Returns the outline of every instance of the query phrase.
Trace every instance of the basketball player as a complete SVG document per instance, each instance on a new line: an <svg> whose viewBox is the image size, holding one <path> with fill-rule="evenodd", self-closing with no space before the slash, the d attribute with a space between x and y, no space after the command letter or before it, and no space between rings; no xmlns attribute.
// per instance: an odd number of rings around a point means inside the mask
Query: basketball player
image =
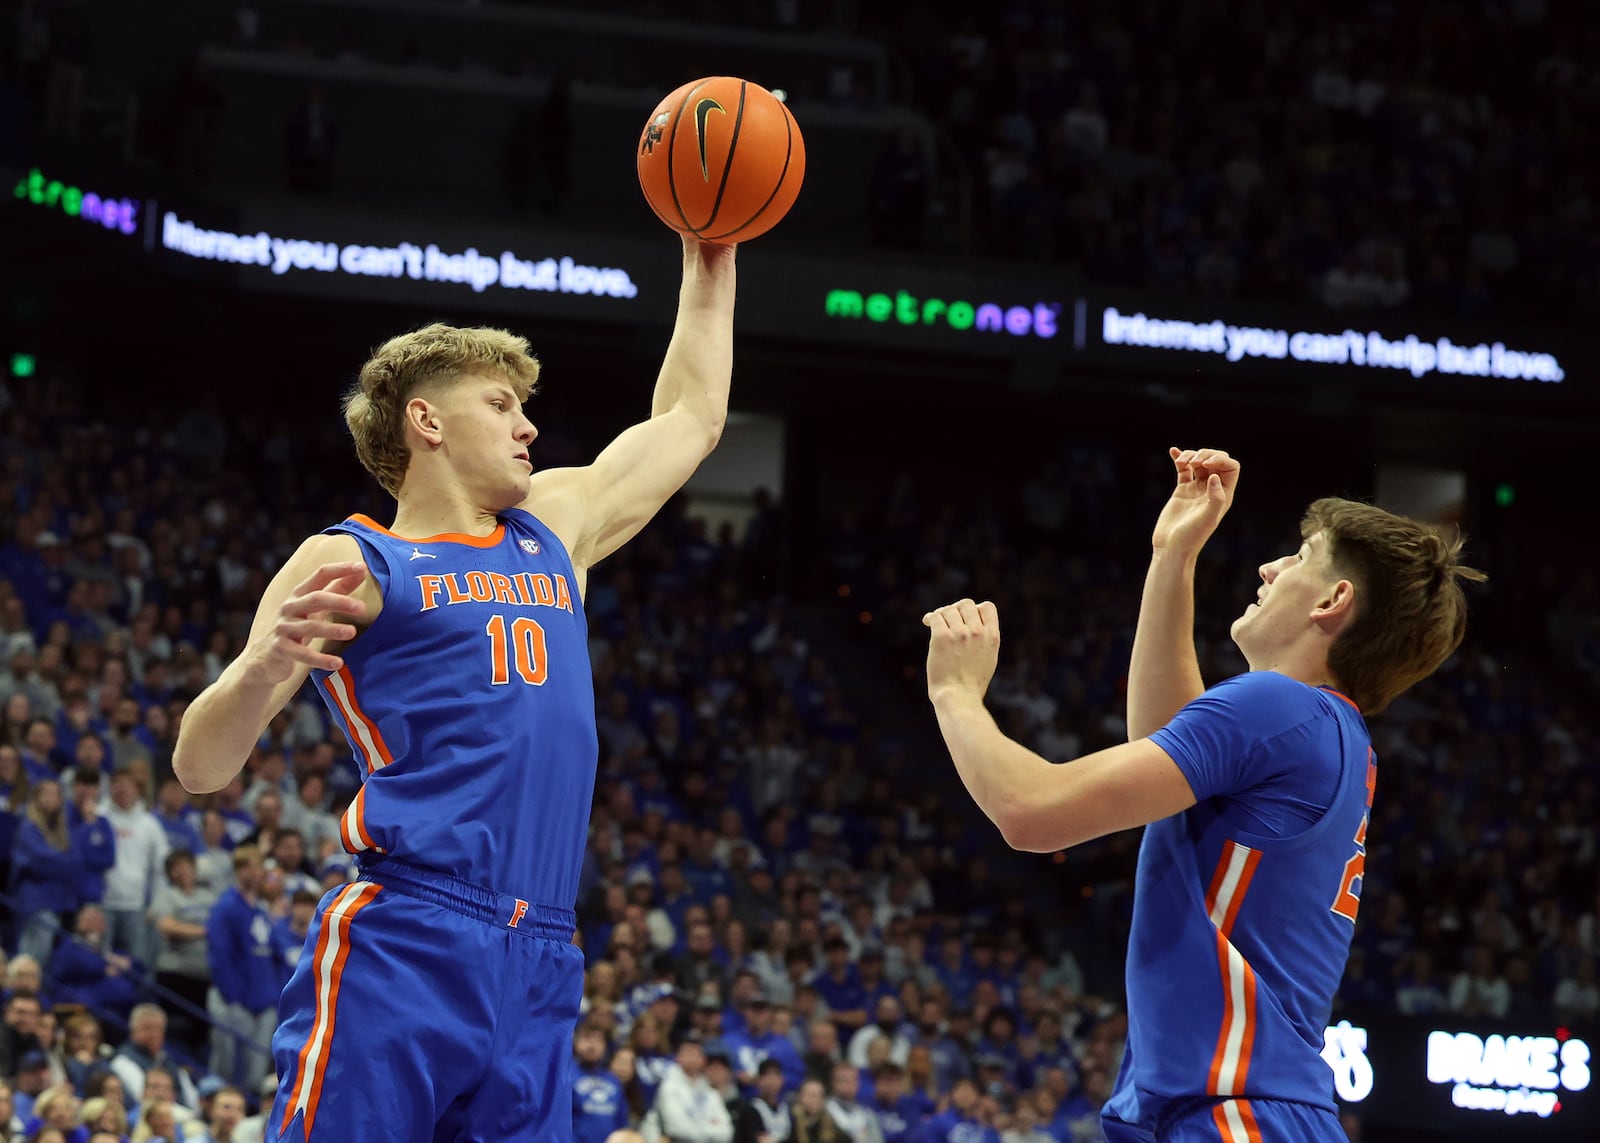
<svg viewBox="0 0 1600 1143"><path fill-rule="evenodd" d="M272 718L310 675L366 771L363 785L340 822L344 846L359 858L360 880L327 893L284 995L272 1052L280 1082L268 1134L308 1142L571 1139L570 1063L584 964L573 942L575 902L597 762L595 712L582 597L588 570L637 534L719 441L730 391L735 249L686 240L680 304L648 420L626 430L587 467L533 472L530 450L538 432L521 410L540 371L524 340L499 330L431 326L387 341L364 366L344 406L359 458L398 502L392 527L358 514L305 541L267 588L244 651L187 711L173 764L186 789L201 794L229 783Z"/></svg>
<svg viewBox="0 0 1600 1143"><path fill-rule="evenodd" d="M928 688L941 729L966 788L1015 849L1049 853L1128 827L1147 825L1140 853L1127 967L1129 1034L1122 1069L1102 1121L1108 1141L1344 1141L1333 1099L1331 1071L1320 1057L1325 1022L1347 958L1363 880L1366 829L1378 771L1362 712L1374 713L1433 670L1460 644L1466 621L1461 579L1484 578L1458 562L1460 542L1448 543L1422 524L1349 500L1319 499L1304 516L1299 550L1262 565L1259 594L1230 630L1251 671L1205 690L1192 638L1196 557L1232 503L1241 466L1223 451L1172 451L1177 487L1158 520L1132 657L1127 700L1129 743L1054 766L1003 735L983 706L999 650L995 605L964 600L929 614Z"/></svg>

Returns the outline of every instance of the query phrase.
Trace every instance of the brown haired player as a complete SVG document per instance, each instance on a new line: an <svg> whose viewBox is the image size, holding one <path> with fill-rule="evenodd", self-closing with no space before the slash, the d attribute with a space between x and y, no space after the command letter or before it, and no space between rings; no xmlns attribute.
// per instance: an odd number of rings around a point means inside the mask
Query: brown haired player
<svg viewBox="0 0 1600 1143"><path fill-rule="evenodd" d="M1129 743L1055 766L1003 735L983 705L997 662L999 631L995 605L964 600L929 613L928 692L962 781L1014 848L1048 853L1119 830L1148 825L1141 847L1127 965L1129 1033L1120 1075L1101 1119L1109 1141L1240 1143L1264 1139L1342 1141L1330 1070L1320 1057L1325 1021L1347 958L1364 879L1366 830L1378 771L1362 711L1375 712L1440 665L1464 637L1466 608L1459 580L1484 578L1459 562L1460 541L1446 541L1427 526L1351 500L1318 500L1305 515L1299 550L1261 565L1259 595L1230 630L1251 671L1205 689L1193 642L1193 575L1200 550L1232 503L1241 466L1223 451L1171 449L1177 484L1156 525L1127 688Z"/></svg>

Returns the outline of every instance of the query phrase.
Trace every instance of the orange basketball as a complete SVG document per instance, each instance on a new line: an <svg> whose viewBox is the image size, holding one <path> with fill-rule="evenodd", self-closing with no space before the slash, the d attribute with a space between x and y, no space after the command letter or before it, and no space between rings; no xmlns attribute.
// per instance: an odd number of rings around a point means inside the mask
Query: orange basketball
<svg viewBox="0 0 1600 1143"><path fill-rule="evenodd" d="M637 162L640 184L653 211L671 228L709 242L730 243L746 241L766 232L784 217L794 203L804 178L805 152L800 129L784 103L758 84L731 77L710 77L689 82L665 97L648 119L640 140Z"/></svg>

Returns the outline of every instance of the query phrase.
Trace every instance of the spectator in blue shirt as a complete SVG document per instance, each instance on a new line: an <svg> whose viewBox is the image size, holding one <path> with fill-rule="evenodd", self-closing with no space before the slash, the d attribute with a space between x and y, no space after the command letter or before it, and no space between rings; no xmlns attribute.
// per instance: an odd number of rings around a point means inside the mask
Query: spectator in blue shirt
<svg viewBox="0 0 1600 1143"><path fill-rule="evenodd" d="M935 974L945 989L952 1008L962 1008L970 1005L976 980L966 956L961 937L955 933L945 937L942 944L940 958L934 966Z"/></svg>
<svg viewBox="0 0 1600 1143"><path fill-rule="evenodd" d="M805 1067L798 1050L789 1038L772 1030L772 1007L766 994L758 993L751 997L745 1011L746 1022L744 1029L724 1036L724 1042L729 1051L736 1080L745 1098L754 1098L761 1065L766 1059L776 1059L781 1066L784 1079L783 1092L791 1092L797 1089L805 1074Z"/></svg>
<svg viewBox="0 0 1600 1143"><path fill-rule="evenodd" d="M920 1102L907 1094L904 1070L897 1064L889 1062L880 1065L874 1074L874 1091L869 1105L877 1116L880 1131L886 1143L914 1143L919 1137L925 1111Z"/></svg>
<svg viewBox="0 0 1600 1143"><path fill-rule="evenodd" d="M0 742L0 885L9 883L10 856L18 827L22 820L27 801L29 785L21 760L20 751L10 743Z"/></svg>
<svg viewBox="0 0 1600 1143"><path fill-rule="evenodd" d="M868 1021L866 994L855 966L849 963L849 947L842 937L835 936L824 942L825 968L814 977L811 983L830 1010L830 1019L849 1035Z"/></svg>
<svg viewBox="0 0 1600 1143"><path fill-rule="evenodd" d="M613 1131L629 1127L629 1112L623 1085L607 1066L605 1033L597 1026L587 1021L575 1031L572 1092L573 1143L604 1143Z"/></svg>
<svg viewBox="0 0 1600 1143"><path fill-rule="evenodd" d="M305 948L318 901L318 895L305 889L292 892L289 913L274 923L272 931L273 955L283 983L287 983Z"/></svg>
<svg viewBox="0 0 1600 1143"><path fill-rule="evenodd" d="M923 1133L924 1143L1000 1143L999 1135L993 1128L980 1120L979 1093L977 1085L970 1079L960 1079L951 1090L950 1105L943 1113L933 1116L927 1123Z"/></svg>
<svg viewBox="0 0 1600 1143"><path fill-rule="evenodd" d="M43 964L48 961L60 926L61 913L76 909L84 871L82 858L74 848L67 823L60 783L52 779L38 782L32 789L25 819L20 823L13 843L10 889L18 916L25 919L17 949Z"/></svg>
<svg viewBox="0 0 1600 1143"><path fill-rule="evenodd" d="M82 871L76 901L99 903L103 896L105 887L105 873L115 864L116 852L115 831L110 822L99 813L101 774L98 770L78 769L73 776L72 800L66 812L75 850L82 860ZM92 738L84 738L85 743L97 741Z"/></svg>
<svg viewBox="0 0 1600 1143"><path fill-rule="evenodd" d="M59 749L54 728L50 720L37 716L28 725L24 733L22 759L28 778L35 783L55 778L72 763L72 759Z"/></svg>
<svg viewBox="0 0 1600 1143"><path fill-rule="evenodd" d="M687 860L682 865L683 874L695 899L700 903L709 905L713 898L719 895L731 897L734 890L734 883L728 871L717 861L715 856L716 836L708 827L696 832Z"/></svg>
<svg viewBox="0 0 1600 1143"><path fill-rule="evenodd" d="M129 1015L139 997L139 986L135 978L141 971L131 958L111 948L107 942L107 923L103 911L95 904L85 904L77 912L74 938L61 941L52 955L48 970L53 992L58 1001L82 1005L113 1031L113 1038L119 1038L127 1026Z"/></svg>
<svg viewBox="0 0 1600 1143"><path fill-rule="evenodd" d="M241 846L233 854L235 885L222 893L207 922L207 944L212 983L207 1006L216 1023L212 1036L211 1071L228 1080L242 1074L247 1090L256 1090L272 1063L265 1049L276 1026L276 1003L283 984L273 953L271 919L259 894L266 871L255 847ZM243 1036L248 1043L242 1043L233 1033Z"/></svg>
<svg viewBox="0 0 1600 1143"><path fill-rule="evenodd" d="M155 816L167 835L170 851L184 850L193 855L204 849L198 824L199 816L188 803L186 792L178 781L174 778L162 782L157 797Z"/></svg>

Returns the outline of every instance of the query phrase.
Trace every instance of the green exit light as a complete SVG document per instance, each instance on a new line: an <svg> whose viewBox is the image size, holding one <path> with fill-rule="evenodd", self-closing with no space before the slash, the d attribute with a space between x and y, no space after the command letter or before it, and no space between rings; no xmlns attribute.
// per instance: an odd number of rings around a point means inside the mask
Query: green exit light
<svg viewBox="0 0 1600 1143"><path fill-rule="evenodd" d="M1501 483L1494 489L1494 497L1496 505L1503 508L1512 506L1515 501L1515 489L1511 484Z"/></svg>
<svg viewBox="0 0 1600 1143"><path fill-rule="evenodd" d="M32 354L13 353L10 360L10 375L14 378L28 378L34 375L36 368L36 359Z"/></svg>

